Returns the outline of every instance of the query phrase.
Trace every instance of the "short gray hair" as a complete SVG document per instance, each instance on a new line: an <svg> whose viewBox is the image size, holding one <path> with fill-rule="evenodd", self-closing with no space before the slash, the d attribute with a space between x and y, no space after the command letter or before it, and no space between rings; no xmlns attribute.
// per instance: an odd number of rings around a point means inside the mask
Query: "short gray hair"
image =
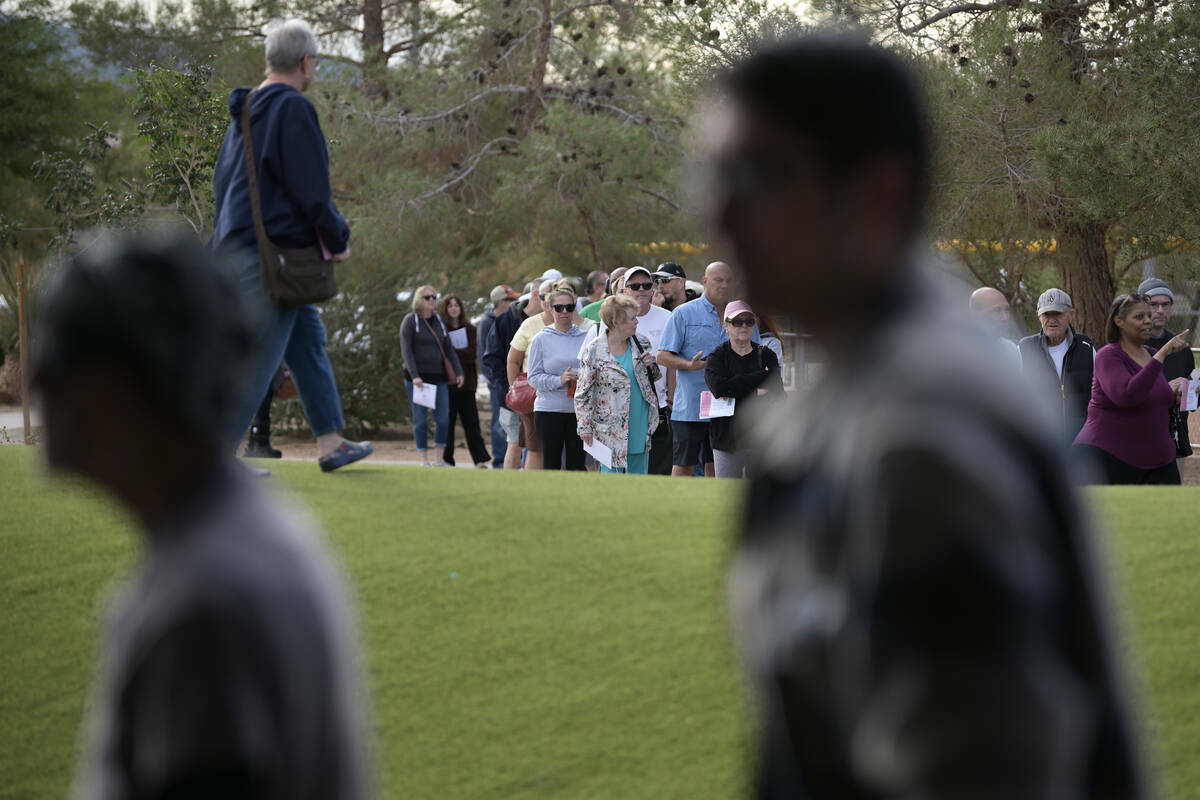
<svg viewBox="0 0 1200 800"><path fill-rule="evenodd" d="M268 34L266 41L266 56L267 72L291 73L297 70L306 55L317 55L318 47L316 37L310 25L302 19L291 19L282 23Z"/></svg>

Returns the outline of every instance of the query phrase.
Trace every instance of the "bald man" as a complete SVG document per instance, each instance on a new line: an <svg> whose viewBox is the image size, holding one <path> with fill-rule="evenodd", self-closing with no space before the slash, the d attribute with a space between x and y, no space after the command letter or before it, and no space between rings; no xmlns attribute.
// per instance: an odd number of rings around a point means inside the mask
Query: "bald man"
<svg viewBox="0 0 1200 800"><path fill-rule="evenodd" d="M734 274L728 264L718 261L708 265L703 278L704 292L700 297L679 306L673 311L664 331L658 354L658 364L677 371L671 420L673 441L672 476L690 476L702 455L706 477L715 476L714 458L708 434L708 420L700 418L700 393L707 389L704 374L707 356L728 337L723 324L723 314L734 290ZM752 336L754 342L760 342L757 325Z"/></svg>
<svg viewBox="0 0 1200 800"><path fill-rule="evenodd" d="M997 289L990 287L981 287L972 293L969 300L969 307L972 314L983 328L996 336L997 350L1015 366L1020 367L1021 361L1018 346L1009 336L1012 330L1010 305L1006 296Z"/></svg>

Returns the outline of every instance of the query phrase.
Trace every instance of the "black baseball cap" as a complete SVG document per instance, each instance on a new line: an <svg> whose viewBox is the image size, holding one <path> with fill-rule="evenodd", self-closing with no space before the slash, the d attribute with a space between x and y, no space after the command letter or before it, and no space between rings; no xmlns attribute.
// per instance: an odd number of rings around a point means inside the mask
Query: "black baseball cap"
<svg viewBox="0 0 1200 800"><path fill-rule="evenodd" d="M683 268L679 264L672 262L666 262L659 265L656 271L653 273L655 277L666 278L682 278L686 280L686 274Z"/></svg>

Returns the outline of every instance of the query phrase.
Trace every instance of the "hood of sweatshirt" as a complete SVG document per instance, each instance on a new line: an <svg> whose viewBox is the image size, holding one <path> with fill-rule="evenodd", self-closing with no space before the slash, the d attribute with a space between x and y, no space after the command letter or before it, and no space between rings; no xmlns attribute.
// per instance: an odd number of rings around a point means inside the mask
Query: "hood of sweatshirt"
<svg viewBox="0 0 1200 800"><path fill-rule="evenodd" d="M269 105L266 101L282 92L299 92L293 87L284 83L273 83L255 91L255 95L252 102L251 113L252 122L260 117L264 112L264 108ZM235 123L240 124L242 107L247 97L254 87L239 87L231 91L227 101L227 105L231 118Z"/></svg>
<svg viewBox="0 0 1200 800"><path fill-rule="evenodd" d="M585 335L585 331L575 324L567 331L561 331L552 325L544 327L542 332L562 337L581 337Z"/></svg>

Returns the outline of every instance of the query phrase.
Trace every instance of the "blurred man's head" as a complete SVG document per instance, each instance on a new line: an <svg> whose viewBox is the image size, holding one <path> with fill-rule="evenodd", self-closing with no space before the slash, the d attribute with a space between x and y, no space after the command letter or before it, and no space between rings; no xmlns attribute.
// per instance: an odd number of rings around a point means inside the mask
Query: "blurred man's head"
<svg viewBox="0 0 1200 800"><path fill-rule="evenodd" d="M1162 337L1173 311L1174 294L1165 281L1158 278L1151 278L1142 282L1138 288L1138 294L1147 296L1151 314L1152 338Z"/></svg>
<svg viewBox="0 0 1200 800"><path fill-rule="evenodd" d="M489 298L493 306L493 313L496 317L505 312L514 300L518 299L519 296L516 291L506 285L497 285L491 292Z"/></svg>
<svg viewBox="0 0 1200 800"><path fill-rule="evenodd" d="M769 47L738 65L723 79L728 101L709 118L715 163L714 220L729 240L755 306L798 312L802 318L837 317L829 298L848 285L867 295L885 290L904 266L919 224L926 185L927 145L922 107L913 79L897 57L864 41L830 36L813 36Z"/></svg>
<svg viewBox="0 0 1200 800"><path fill-rule="evenodd" d="M586 284L586 296L590 302L594 302L598 301L604 297L605 291L609 278L608 274L600 270L594 270L587 275Z"/></svg>
<svg viewBox="0 0 1200 800"><path fill-rule="evenodd" d="M176 454L199 465L217 457L250 364L251 334L233 278L196 244L178 239L137 238L100 241L61 266L53 276L40 313L33 374L42 402L50 466L82 473L112 488L148 469L153 470Z"/></svg>
<svg viewBox="0 0 1200 800"><path fill-rule="evenodd" d="M1074 309L1070 296L1060 289L1052 288L1045 292L1039 297L1037 305L1037 312L1042 331L1051 347L1061 343L1065 338L1074 315Z"/></svg>
<svg viewBox="0 0 1200 800"><path fill-rule="evenodd" d="M623 293L636 301L639 307L638 316L645 315L649 310L654 293L654 280L649 270L641 266L635 266L626 271L623 277Z"/></svg>
<svg viewBox="0 0 1200 800"><path fill-rule="evenodd" d="M1011 314L1009 302L1003 293L993 287L981 287L972 293L969 300L969 309L984 326L999 336L1006 335L1009 330Z"/></svg>
<svg viewBox="0 0 1200 800"><path fill-rule="evenodd" d="M539 314L543 311L543 306L539 290L541 283L541 279L536 279L526 285L525 292L529 297L525 307L524 312L527 317L531 317Z"/></svg>
<svg viewBox="0 0 1200 800"><path fill-rule="evenodd" d="M732 270L725 262L711 262L706 268L702 283L704 287L704 296L716 307L720 310L728 303L732 295L734 287L734 278Z"/></svg>
<svg viewBox="0 0 1200 800"><path fill-rule="evenodd" d="M550 294L559 279L553 279L548 278L541 279L536 293L540 300L540 306L543 319L550 325L553 321L553 312L550 301Z"/></svg>

